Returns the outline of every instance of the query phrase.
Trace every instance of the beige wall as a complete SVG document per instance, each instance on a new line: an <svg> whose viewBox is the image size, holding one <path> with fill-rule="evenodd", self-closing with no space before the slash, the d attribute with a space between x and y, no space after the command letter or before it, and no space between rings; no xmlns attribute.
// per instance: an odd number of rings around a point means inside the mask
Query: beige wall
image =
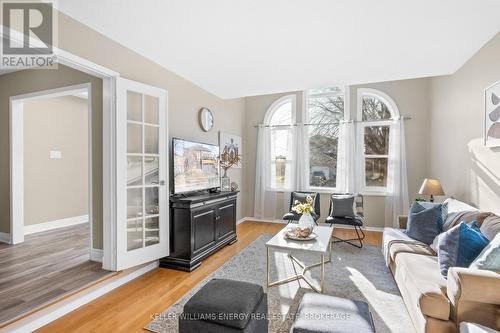
<svg viewBox="0 0 500 333"><path fill-rule="evenodd" d="M25 225L29 225L88 214L88 103L86 99L70 96L43 98L28 101L23 104L24 140L24 221ZM62 152L62 159L49 159L49 153L53 150Z"/></svg>
<svg viewBox="0 0 500 333"><path fill-rule="evenodd" d="M427 176L429 168L429 155L427 147L429 142L428 127L430 117L429 112L429 79L414 79L359 85L350 87L350 111L353 116L356 114L357 106L356 92L358 88L371 88L380 90L393 98L398 107L401 114L413 118L406 122L406 135L408 175L410 198L415 198L422 180ZM257 130L252 126L262 122L266 111L275 100L288 94L296 94L298 113L302 112L302 93L298 92L246 97L245 136L246 140L247 170L255 170L256 150L256 138ZM365 198L366 225L370 227L382 227L386 225L385 216L385 202L384 197L376 196L370 196ZM246 213L253 215L254 193L255 171L245 174L245 187L248 199L245 208ZM321 198L322 218L327 217L329 205L329 197L327 193L322 193ZM282 207L283 200L278 197L278 212Z"/></svg>
<svg viewBox="0 0 500 333"><path fill-rule="evenodd" d="M237 135L243 135L244 99L223 100L173 73L168 70L65 15L61 14L59 18L59 47L72 53L120 73L122 77L162 88L168 90L168 116L169 140L173 136L216 144L218 143L218 131L225 131ZM210 108L214 115L214 128L209 132L203 132L198 125L198 110L204 106ZM243 191L242 176L245 172L244 168L229 170L228 175L241 186ZM94 242L94 247L102 248L102 225L94 226L94 239L100 239L99 243ZM244 192L238 197L238 217L242 216L241 204L246 201Z"/></svg>
<svg viewBox="0 0 500 333"><path fill-rule="evenodd" d="M447 195L470 202L482 209L500 213L500 148L487 148L482 144L484 111L484 89L500 79L500 34L498 34L453 75L438 77L431 79L431 143L430 147L431 155L431 176L440 179Z"/></svg>
<svg viewBox="0 0 500 333"><path fill-rule="evenodd" d="M95 248L102 248L102 104L102 80L61 65L57 70L26 70L0 75L0 203L0 232L10 233L10 167L9 154L10 150L9 113L9 98L13 96L62 87L86 83L91 83L92 99L92 141L93 145L92 168L93 175L92 184L94 190L92 203L93 209L93 240Z"/></svg>
<svg viewBox="0 0 500 333"><path fill-rule="evenodd" d="M218 131L224 131L237 135L243 135L244 99L223 100L125 47L65 15L61 13L58 21L59 47L76 55L120 73L122 77L134 80L162 88L168 90L169 140L172 136L218 144ZM97 117L93 117L93 139L97 138L93 142L93 169L94 175L93 188L102 188L102 113ZM0 215L0 231L9 233L9 169L7 161L0 170ZM102 250L102 192L94 191L94 220L93 231L94 247ZM215 120L214 128L209 132L203 132L198 125L198 110L204 106L210 108L214 114ZM8 156L9 149L8 136L8 105L3 104L0 114L0 124L7 124L5 130L0 131L1 135L0 151L4 156ZM242 180L245 168L229 170L228 175L242 187L242 192L238 201L238 217L242 216L241 204L246 201ZM0 102L2 96L11 96L0 86ZM51 72L46 70L34 70L38 72ZM98 155L98 160L94 159Z"/></svg>

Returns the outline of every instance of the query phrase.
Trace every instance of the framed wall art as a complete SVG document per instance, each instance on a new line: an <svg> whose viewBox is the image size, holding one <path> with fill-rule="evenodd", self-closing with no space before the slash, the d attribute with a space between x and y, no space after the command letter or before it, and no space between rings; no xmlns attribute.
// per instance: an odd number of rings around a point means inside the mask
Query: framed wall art
<svg viewBox="0 0 500 333"><path fill-rule="evenodd" d="M500 147L500 81L499 81L489 87L485 91L485 106L484 129L484 138L485 146L490 147Z"/></svg>

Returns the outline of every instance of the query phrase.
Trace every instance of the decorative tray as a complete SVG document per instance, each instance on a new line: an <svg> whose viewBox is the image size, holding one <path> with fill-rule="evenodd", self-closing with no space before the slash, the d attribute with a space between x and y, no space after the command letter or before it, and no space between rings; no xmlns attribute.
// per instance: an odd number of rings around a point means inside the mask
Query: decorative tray
<svg viewBox="0 0 500 333"><path fill-rule="evenodd" d="M307 237L306 238L293 236L288 234L289 233L285 232L284 237L287 239L299 241L305 241L312 240L317 238L317 234L316 234L313 232Z"/></svg>

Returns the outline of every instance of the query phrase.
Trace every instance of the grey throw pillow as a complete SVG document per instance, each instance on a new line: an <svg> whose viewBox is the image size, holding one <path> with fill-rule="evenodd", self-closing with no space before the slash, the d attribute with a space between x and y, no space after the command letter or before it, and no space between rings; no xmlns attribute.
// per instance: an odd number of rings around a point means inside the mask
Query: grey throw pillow
<svg viewBox="0 0 500 333"><path fill-rule="evenodd" d="M331 209L330 216L337 217L344 217L353 218L357 215L354 209L354 205L355 195L332 195L331 200L332 204Z"/></svg>
<svg viewBox="0 0 500 333"><path fill-rule="evenodd" d="M437 204L414 202L411 207L409 212L406 232L409 237L420 241L428 245L432 244L436 236L442 232L443 224L443 204Z"/></svg>
<svg viewBox="0 0 500 333"><path fill-rule="evenodd" d="M462 222L454 227L439 235L438 242L438 259L441 273L446 279L449 267L469 267L489 243L488 239L481 233L475 221L469 224Z"/></svg>

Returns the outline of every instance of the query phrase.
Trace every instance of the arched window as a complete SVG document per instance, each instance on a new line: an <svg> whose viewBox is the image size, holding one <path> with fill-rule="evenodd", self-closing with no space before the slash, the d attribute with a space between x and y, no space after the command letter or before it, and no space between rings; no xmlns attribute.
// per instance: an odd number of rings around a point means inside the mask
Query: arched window
<svg viewBox="0 0 500 333"><path fill-rule="evenodd" d="M293 158L293 125L295 124L296 104L296 100L295 95L287 95L277 100L271 105L266 113L264 120L264 124L268 129L269 140L265 140L269 143L268 152L271 167L268 174L269 180L267 183L270 189L277 190L291 189L292 180L291 173Z"/></svg>
<svg viewBox="0 0 500 333"><path fill-rule="evenodd" d="M373 89L364 89L358 89L358 112L357 117L359 121L358 130L358 141L363 144L358 144L358 155L361 160L361 182L362 190L368 192L378 192L383 193L387 191L388 170L391 134L391 124L393 120L399 118L399 111L394 101L383 92Z"/></svg>

